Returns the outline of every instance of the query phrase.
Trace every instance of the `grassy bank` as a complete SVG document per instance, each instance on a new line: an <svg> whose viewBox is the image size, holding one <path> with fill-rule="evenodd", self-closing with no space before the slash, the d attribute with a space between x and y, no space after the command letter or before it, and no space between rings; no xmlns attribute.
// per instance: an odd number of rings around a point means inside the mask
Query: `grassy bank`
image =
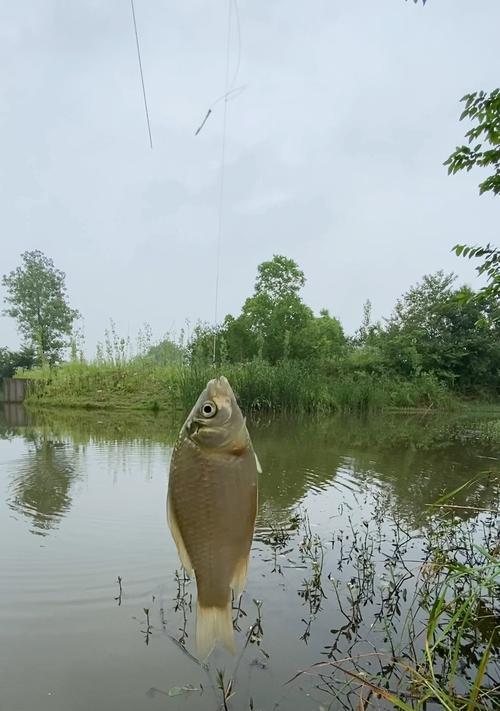
<svg viewBox="0 0 500 711"><path fill-rule="evenodd" d="M459 400L432 376L424 374L411 380L372 376L366 373L358 373L341 376L326 373L297 362L287 361L274 365L256 360L245 364L228 364L216 370L209 366L188 366L178 365L160 366L134 361L118 364L67 363L56 368L27 371L24 375L34 381L27 401L30 406L47 406L115 409L186 410L190 408L209 379L221 373L228 377L245 412L264 410L284 412L366 412L392 408L451 409L460 407Z"/></svg>

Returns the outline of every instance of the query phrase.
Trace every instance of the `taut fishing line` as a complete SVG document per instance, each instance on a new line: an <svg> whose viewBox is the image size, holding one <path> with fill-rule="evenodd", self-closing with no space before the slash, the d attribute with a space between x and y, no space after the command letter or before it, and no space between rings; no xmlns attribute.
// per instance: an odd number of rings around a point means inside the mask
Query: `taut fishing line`
<svg viewBox="0 0 500 711"><path fill-rule="evenodd" d="M138 60L142 89L145 112L146 119L149 137L149 141L151 149L153 148L152 137L150 122L147 99L144 78L141 57L141 53L138 32L135 13L134 0L131 0L131 6L133 22L136 44Z"/></svg>
<svg viewBox="0 0 500 711"><path fill-rule="evenodd" d="M212 106L224 99L223 123L221 153L218 210L218 223L216 253L216 269L214 315L213 360L214 367L216 363L217 331L220 273L220 258L223 229L224 183L225 173L225 161L227 126L227 106L229 97L239 89L232 89L237 77L239 70L241 50L240 27L238 9L236 0L228 0L225 79L225 92ZM229 75L232 19L233 1L235 11L238 39L238 56L236 68L230 83ZM204 119L196 134L198 134L203 127L211 112L210 107Z"/></svg>
<svg viewBox="0 0 500 711"><path fill-rule="evenodd" d="M224 100L223 122L220 167L219 191L218 200L218 220L216 250L216 265L214 311L213 363L215 366L216 358L218 310L219 302L220 267L220 260L223 229L223 211L224 195L225 161L227 126L227 107L228 101L235 98L245 89L245 85L234 87L239 73L241 58L241 28L237 0L228 0L226 40L225 75L225 92L211 104L203 120L194 134L198 135L205 125L215 106ZM140 76L149 141L152 150L153 145L151 128L142 62L140 44L135 11L134 0L130 0ZM233 75L230 81L230 56L233 13L233 4L237 37L237 58Z"/></svg>

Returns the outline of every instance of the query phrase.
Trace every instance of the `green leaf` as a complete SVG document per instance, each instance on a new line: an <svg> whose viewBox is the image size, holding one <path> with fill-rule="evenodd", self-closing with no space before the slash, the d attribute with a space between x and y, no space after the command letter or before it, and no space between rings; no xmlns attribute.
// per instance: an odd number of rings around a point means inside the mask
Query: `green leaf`
<svg viewBox="0 0 500 711"><path fill-rule="evenodd" d="M476 704L481 688L481 684L486 671L487 666L491 651L492 644L494 638L493 633L486 647L480 662L471 692L468 705L467 706L467 711L473 711L476 706Z"/></svg>
<svg viewBox="0 0 500 711"><path fill-rule="evenodd" d="M450 492L445 494L434 502L433 502L432 506L438 506L447 501L451 498L465 489L469 487L479 479L481 475L479 475L466 482Z"/></svg>

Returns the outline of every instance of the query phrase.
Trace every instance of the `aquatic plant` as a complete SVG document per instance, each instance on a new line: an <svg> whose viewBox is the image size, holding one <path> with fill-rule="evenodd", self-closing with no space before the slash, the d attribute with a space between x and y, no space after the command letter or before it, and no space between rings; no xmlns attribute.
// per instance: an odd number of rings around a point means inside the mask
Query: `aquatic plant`
<svg viewBox="0 0 500 711"><path fill-rule="evenodd" d="M117 582L119 587L119 591L118 596L114 597L118 604L118 606L121 606L122 602L123 589L122 586L122 580L121 576L117 576Z"/></svg>
<svg viewBox="0 0 500 711"><path fill-rule="evenodd" d="M498 675L500 667L500 511L498 503L486 512L469 507L470 517L461 519L450 509L463 484L436 501L420 531L412 531L398 515L387 516L392 505L386 491L374 496L371 517L355 522L348 513L344 525L329 538L314 533L307 512L301 509L294 513L295 526L286 528L286 523L271 529L258 539L285 560L299 559L306 572L296 591L308 613L301 621L306 626L299 638L306 643L313 638L315 621L319 624L324 602L338 607L346 623L330 630L330 640L322 650L325 657L290 678L289 685L300 677L302 688L309 684L330 699L323 708L360 709L400 708L404 711L423 709L433 704L451 711L494 711L500 698ZM237 672L243 653L251 643L260 649L265 637L260 600L254 600L257 612L256 620L248 629L236 624L235 629L245 635L238 661L228 681L224 670L217 670L216 685L221 697L221 707L231 708L231 700L240 693ZM237 607L236 620L244 618L241 599ZM468 484L471 490L480 484L479 480ZM260 663L266 667L269 655L263 651L265 660ZM289 568L302 567L282 565L282 575ZM255 707L251 696L249 708Z"/></svg>
<svg viewBox="0 0 500 711"><path fill-rule="evenodd" d="M352 527L347 538L341 530L332 541L339 544L339 567L349 566L354 575L346 584L329 574L328 579L346 624L333 632L333 642L325 651L328 660L318 662L305 671L317 678L317 688L329 694L341 708L366 708L373 704L378 708L381 699L400 709L423 709L431 702L451 711L488 710L496 708L500 697L500 686L497 675L500 667L500 564L499 507L484 515L480 510L475 518L463 521L452 515L433 515L426 524L420 560L414 561L407 554L416 537L398 521L393 521L391 546L380 538L380 529L371 531L369 522L364 522L363 529ZM378 625L384 634L385 649L357 652L357 646L367 643L362 637L366 605L375 609L373 624ZM375 553L383 554L386 549L383 582L378 591L375 584ZM410 580L413 584L413 596L408 600L406 584ZM458 491L443 497L444 502ZM306 630L305 642L310 631L310 623ZM291 681L305 673L300 671Z"/></svg>

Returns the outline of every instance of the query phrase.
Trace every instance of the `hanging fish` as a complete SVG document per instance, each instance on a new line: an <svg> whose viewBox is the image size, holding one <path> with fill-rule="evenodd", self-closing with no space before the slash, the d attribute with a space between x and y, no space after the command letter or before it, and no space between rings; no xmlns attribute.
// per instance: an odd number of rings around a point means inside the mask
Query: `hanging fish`
<svg viewBox="0 0 500 711"><path fill-rule="evenodd" d="M218 639L229 650L234 652L234 643L231 602L231 589L237 597L244 588L257 510L257 475L260 469L243 416L227 378L221 377L209 381L181 429L171 460L167 502L168 522L183 566L189 575L195 574L198 594L196 626L196 643L199 659L206 659Z"/></svg>

